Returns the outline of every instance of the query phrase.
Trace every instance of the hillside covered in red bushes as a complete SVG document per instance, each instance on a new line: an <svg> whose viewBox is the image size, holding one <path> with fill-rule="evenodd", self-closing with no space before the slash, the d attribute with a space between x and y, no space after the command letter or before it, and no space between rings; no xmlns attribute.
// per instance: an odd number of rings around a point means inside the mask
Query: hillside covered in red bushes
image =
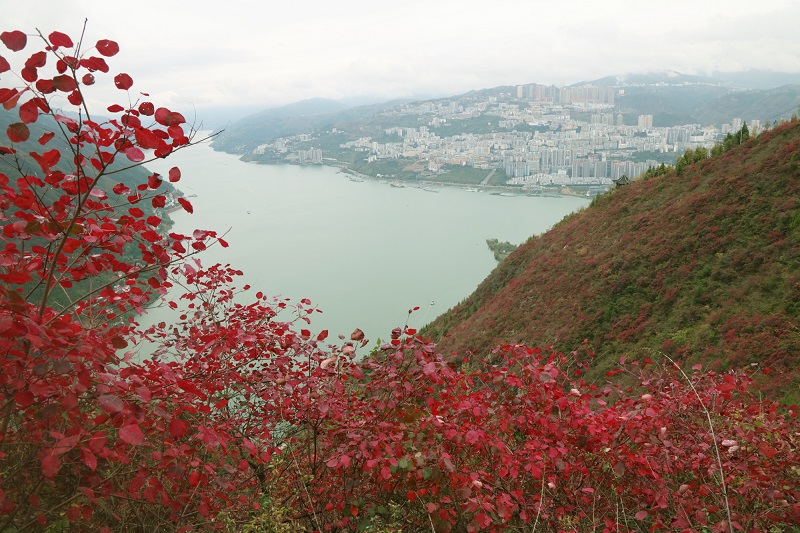
<svg viewBox="0 0 800 533"><path fill-rule="evenodd" d="M608 371L620 358L664 353L682 361L699 362L721 369L746 367L769 375L763 387L796 402L800 373L797 362L800 351L800 198L800 123L792 120L722 154L660 176L637 180L597 198L590 207L568 217L545 234L532 238L509 256L466 300L433 322L426 331L440 340L440 351L486 350L499 344L523 342L551 346L568 352L585 343L595 351L599 362L598 373Z"/></svg>

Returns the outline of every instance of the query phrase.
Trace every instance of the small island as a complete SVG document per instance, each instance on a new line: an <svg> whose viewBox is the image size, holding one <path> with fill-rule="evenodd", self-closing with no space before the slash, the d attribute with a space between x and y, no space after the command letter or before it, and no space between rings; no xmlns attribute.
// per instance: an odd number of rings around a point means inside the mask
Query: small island
<svg viewBox="0 0 800 533"><path fill-rule="evenodd" d="M505 241L501 242L495 238L491 238L486 240L487 245L494 255L495 259L499 262L509 255L512 251L516 249L517 245Z"/></svg>

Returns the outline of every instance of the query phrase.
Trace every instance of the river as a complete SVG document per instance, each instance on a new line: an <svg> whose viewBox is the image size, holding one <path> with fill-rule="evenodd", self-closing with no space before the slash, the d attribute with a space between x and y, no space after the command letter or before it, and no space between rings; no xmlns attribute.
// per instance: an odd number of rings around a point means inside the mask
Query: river
<svg viewBox="0 0 800 533"><path fill-rule="evenodd" d="M176 153L166 160L148 164L148 168L165 175L172 165L181 168L182 178L178 185L194 205L194 214L179 211L172 214L177 232L188 233L197 228L226 232L230 248L212 247L199 256L204 264L229 263L246 274L238 285L250 284L254 290L298 300L308 298L323 311L312 320L311 331L329 330L334 339L339 332L348 336L358 326L373 340L387 338L392 328L406 324L409 308L421 307L408 321L414 328L423 325L468 296L497 264L485 242L488 237L518 243L546 230L569 213L588 204L586 199L568 196L554 197L501 196L454 187L437 187L439 193L408 186L403 189L370 180L355 182L335 168L322 166L260 165L241 162L236 156L213 151L206 143ZM151 308L140 322L144 324L170 319L170 312L164 306Z"/></svg>

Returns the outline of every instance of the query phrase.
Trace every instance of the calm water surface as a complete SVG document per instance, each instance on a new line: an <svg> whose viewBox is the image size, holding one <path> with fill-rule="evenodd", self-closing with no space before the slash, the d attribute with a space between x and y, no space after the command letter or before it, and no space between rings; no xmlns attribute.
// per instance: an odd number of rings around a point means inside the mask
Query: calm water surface
<svg viewBox="0 0 800 533"><path fill-rule="evenodd" d="M397 188L375 181L354 182L334 168L259 165L240 162L236 156L213 151L207 144L178 152L166 160L147 167L165 175L171 166L180 166L183 177L178 185L194 205L194 215L181 211L172 214L177 232L188 233L197 228L226 232L230 248L213 247L199 256L204 264L227 263L245 272L238 286L248 283L256 290L297 300L308 298L324 312L315 315L310 330L328 329L332 335L349 333L359 326L370 339L387 338L391 329L406 323L409 308L420 306L408 322L415 327L425 324L469 295L497 264L485 242L488 237L518 243L549 228L567 214L588 204L587 200L574 197L507 197L443 187L436 194L413 187ZM149 323L172 319L167 308L153 307L140 322Z"/></svg>

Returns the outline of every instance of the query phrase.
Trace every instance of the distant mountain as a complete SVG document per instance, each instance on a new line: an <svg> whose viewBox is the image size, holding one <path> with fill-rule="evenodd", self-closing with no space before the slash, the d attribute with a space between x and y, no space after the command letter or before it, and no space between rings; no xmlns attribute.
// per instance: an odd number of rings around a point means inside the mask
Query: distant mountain
<svg viewBox="0 0 800 533"><path fill-rule="evenodd" d="M653 125L657 127L665 127L686 124L698 123L705 124L721 124L727 122L738 115L729 112L721 106L714 106L722 112L708 116L705 122L700 120L697 115L697 111L704 109L723 96L730 94L731 90L718 85L703 83L699 84L669 85L635 85L625 87L623 93L618 95L615 102L621 112L630 115L654 115ZM739 117L747 120L760 117Z"/></svg>
<svg viewBox="0 0 800 533"><path fill-rule="evenodd" d="M620 357L659 357L660 351L688 365L699 363L716 369L749 368L761 377L770 374L762 386L793 404L800 400L800 194L800 122L791 121L719 156L690 166L677 176L674 171L658 177L641 179L596 198L591 206L564 219L549 231L522 244L489 275L471 296L428 326L425 333L433 335L443 353L477 350L476 357L485 357L497 343L523 343L569 351L593 349L599 373L592 377L601 382Z"/></svg>
<svg viewBox="0 0 800 533"><path fill-rule="evenodd" d="M710 76L687 75L674 71L666 71L608 76L594 80L577 83L573 87L588 85L616 87L620 90L616 102L620 112L629 115L649 114L654 116L654 125L663 127L691 123L718 125L728 122L733 118L740 118L746 121L755 119L765 121L789 118L800 102L800 74L750 70L746 72L726 73L715 73Z"/></svg>
<svg viewBox="0 0 800 533"><path fill-rule="evenodd" d="M770 89L787 85L800 85L800 73L779 72L753 69L754 70L731 72L714 72L705 76L684 74L679 72L670 70L641 73L632 73L608 76L594 80L579 82L571 86L575 87L587 85L622 87L641 85L709 84L722 86L732 89Z"/></svg>
<svg viewBox="0 0 800 533"><path fill-rule="evenodd" d="M790 85L767 90L735 90L722 85L703 84L631 86L625 87L615 101L620 112L630 115L649 114L654 116L654 126L669 126L692 123L706 125L719 125L730 122L734 117L747 121L753 120L772 121L790 118L800 104L800 85Z"/></svg>
<svg viewBox="0 0 800 533"><path fill-rule="evenodd" d="M607 76L596 80L580 82L572 85L574 87L589 85L602 86L621 87L643 85L668 85L691 84L719 84L722 82L711 77L683 74L679 72L667 70L669 71L661 71L642 73L633 73L618 75Z"/></svg>
<svg viewBox="0 0 800 533"><path fill-rule="evenodd" d="M692 112L692 116L700 123L720 123L720 116L739 117L745 120L756 119L774 121L788 118L800 108L800 84L797 85L788 85L766 90L752 90L731 92L704 103Z"/></svg>
<svg viewBox="0 0 800 533"><path fill-rule="evenodd" d="M269 119L276 118L298 117L309 116L323 115L337 112L348 107L346 104L333 100L321 98L314 98L296 102L283 106L264 110L241 119L239 122L243 124L258 123Z"/></svg>
<svg viewBox="0 0 800 533"><path fill-rule="evenodd" d="M710 76L728 86L746 89L769 89L779 87L786 85L800 85L800 73L794 73L778 72L762 70L750 70L738 72L714 72Z"/></svg>
<svg viewBox="0 0 800 533"><path fill-rule="evenodd" d="M318 98L302 101L277 108L269 109L250 115L229 126L211 143L214 149L231 153L248 153L261 144L268 143L279 137L308 133L315 130L329 128L338 123L356 121L370 117L390 106L396 105L399 101L352 107L337 101Z"/></svg>
<svg viewBox="0 0 800 533"><path fill-rule="evenodd" d="M653 126L666 127L686 124L721 125L733 119L771 121L790 118L800 102L800 84L768 89L741 89L734 85L761 78L764 83L768 80L786 80L800 77L796 75L755 71L746 73L705 76L688 75L673 71L663 71L609 76L576 84L571 87L587 85L615 87L619 90L615 100L614 113L621 113L626 124L636 124L638 115L653 115ZM249 154L259 145L271 143L276 139L305 133L316 133L336 127L359 135L374 134L375 127L415 127L417 123L409 124L397 123L377 118L382 112L409 100L354 106L339 101L317 98L252 113L237 121L226 125L223 132L212 144L214 149L236 154ZM470 91L464 94L430 100L434 102L472 98L496 97L508 103L526 105L521 101L516 100L517 86L499 86ZM237 114L241 115L243 110L237 109Z"/></svg>

